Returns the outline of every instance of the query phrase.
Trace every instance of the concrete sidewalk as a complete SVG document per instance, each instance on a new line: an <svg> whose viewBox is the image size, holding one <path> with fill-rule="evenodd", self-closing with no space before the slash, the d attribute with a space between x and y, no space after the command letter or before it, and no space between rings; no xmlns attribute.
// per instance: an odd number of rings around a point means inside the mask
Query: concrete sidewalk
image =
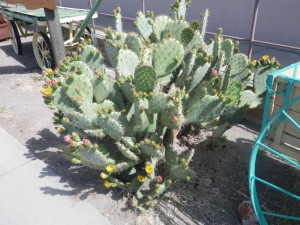
<svg viewBox="0 0 300 225"><path fill-rule="evenodd" d="M0 224L7 225L70 225L82 225L86 224L93 225L110 225L109 220L105 217L95 208L87 202L75 200L71 196L59 195L58 192L54 193L43 190L53 189L63 191L69 191L73 190L65 183L59 182L60 178L52 171L48 169L45 172L46 164L38 159L5 130L0 127L0 218Z"/></svg>

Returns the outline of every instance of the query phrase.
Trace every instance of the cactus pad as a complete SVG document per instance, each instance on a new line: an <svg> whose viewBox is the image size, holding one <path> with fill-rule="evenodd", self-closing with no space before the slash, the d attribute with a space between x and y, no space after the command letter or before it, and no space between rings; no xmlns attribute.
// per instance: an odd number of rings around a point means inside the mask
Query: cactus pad
<svg viewBox="0 0 300 225"><path fill-rule="evenodd" d="M117 70L119 75L126 77L131 76L135 75L134 74L135 69L139 63L139 61L138 57L134 52L130 50L126 50L122 49L119 53L118 58Z"/></svg>
<svg viewBox="0 0 300 225"><path fill-rule="evenodd" d="M129 33L126 38L124 44L127 45L128 49L132 50L135 54L139 56L141 55L142 47L142 41L138 35L134 33Z"/></svg>
<svg viewBox="0 0 300 225"><path fill-rule="evenodd" d="M138 66L135 71L134 76L134 82L137 90L140 91L144 92L151 91L154 87L156 83L156 74L152 67L146 66Z"/></svg>
<svg viewBox="0 0 300 225"><path fill-rule="evenodd" d="M142 12L138 12L137 14L137 18L135 22L135 24L143 38L146 40L149 38L152 33L152 26L149 22L150 18L149 20Z"/></svg>
<svg viewBox="0 0 300 225"><path fill-rule="evenodd" d="M163 31L164 31L167 24L173 21L172 20L172 19L167 16L163 15L159 16L157 16L154 21L153 24L153 32L157 40L160 41L163 37Z"/></svg>
<svg viewBox="0 0 300 225"><path fill-rule="evenodd" d="M153 62L154 70L155 70L158 77L161 77L169 74L173 71L179 66L183 59L184 53L184 49L182 45L181 45L179 41L172 39L167 39L162 42L162 43L158 44L153 53Z"/></svg>

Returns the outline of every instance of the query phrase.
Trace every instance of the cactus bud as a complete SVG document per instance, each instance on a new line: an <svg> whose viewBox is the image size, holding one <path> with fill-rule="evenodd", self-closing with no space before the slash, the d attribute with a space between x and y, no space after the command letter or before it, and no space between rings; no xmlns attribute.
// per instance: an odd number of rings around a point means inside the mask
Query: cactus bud
<svg viewBox="0 0 300 225"><path fill-rule="evenodd" d="M77 141L78 143L80 141L80 137L79 136L76 132L72 132L71 136L73 140Z"/></svg>
<svg viewBox="0 0 300 225"><path fill-rule="evenodd" d="M107 179L108 178L108 174L104 173L103 171L100 175L101 178L103 179Z"/></svg>
<svg viewBox="0 0 300 225"><path fill-rule="evenodd" d="M153 198L150 194L149 196L148 194L147 199L151 201L152 199L153 201Z"/></svg>
<svg viewBox="0 0 300 225"><path fill-rule="evenodd" d="M66 130L60 127L58 127L57 129L56 127L56 131L60 134L64 133L65 131Z"/></svg>
<svg viewBox="0 0 300 225"><path fill-rule="evenodd" d="M212 95L216 95L218 93L216 89L212 89L211 91Z"/></svg>
<svg viewBox="0 0 300 225"><path fill-rule="evenodd" d="M171 179L167 179L169 180L166 180L166 185L169 186L172 184L172 180Z"/></svg>
<svg viewBox="0 0 300 225"><path fill-rule="evenodd" d="M191 178L189 177L191 176L186 176L186 181L188 181L189 182Z"/></svg>

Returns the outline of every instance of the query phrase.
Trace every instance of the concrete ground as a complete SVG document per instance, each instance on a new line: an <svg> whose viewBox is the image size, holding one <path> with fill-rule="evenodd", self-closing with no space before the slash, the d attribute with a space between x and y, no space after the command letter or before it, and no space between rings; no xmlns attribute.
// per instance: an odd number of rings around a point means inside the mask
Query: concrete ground
<svg viewBox="0 0 300 225"><path fill-rule="evenodd" d="M3 124L0 123L0 185L0 224L7 225L34 225L47 224L51 225L55 224L59 225L74 224L107 225L111 224L105 216L89 203L73 197L69 195L60 195L50 190L58 190L68 192L75 191L67 182L61 181L60 177L44 162L36 158L35 154L18 141L15 137L2 128ZM25 41L24 48L24 56L19 56L15 55L8 40L0 43L0 77L5 74L12 76L40 71L37 67L29 42ZM5 95L2 91L0 98L18 104L14 96ZM34 124L31 120L25 126L33 128ZM19 103L20 110L20 114L26 113ZM13 117L10 124L17 122ZM0 110L3 113L4 108L0 106Z"/></svg>

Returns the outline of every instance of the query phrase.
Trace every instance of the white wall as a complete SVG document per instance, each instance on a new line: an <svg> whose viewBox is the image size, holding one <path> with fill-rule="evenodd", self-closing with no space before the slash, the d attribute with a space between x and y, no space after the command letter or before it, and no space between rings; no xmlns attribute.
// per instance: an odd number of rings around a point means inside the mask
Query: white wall
<svg viewBox="0 0 300 225"><path fill-rule="evenodd" d="M260 0L260 6L256 34L255 39L300 47L300 27L299 23L300 19L300 0ZM207 8L210 10L211 14L208 27L208 31L215 32L219 26L224 29L224 34L245 38L249 38L250 34L251 24L255 0L192 0L192 6L188 9L187 18L191 21L199 18L199 15ZM104 0L100 6L99 12L111 14L114 8L118 6L122 7L122 15L128 17L135 17L137 11L142 9L142 0ZM157 14L169 14L169 6L176 0L145 0L146 10L153 10ZM89 0L73 1L75 0L61 0L64 6L70 7L85 8L89 8ZM101 20L96 20L99 21L101 24Z"/></svg>

